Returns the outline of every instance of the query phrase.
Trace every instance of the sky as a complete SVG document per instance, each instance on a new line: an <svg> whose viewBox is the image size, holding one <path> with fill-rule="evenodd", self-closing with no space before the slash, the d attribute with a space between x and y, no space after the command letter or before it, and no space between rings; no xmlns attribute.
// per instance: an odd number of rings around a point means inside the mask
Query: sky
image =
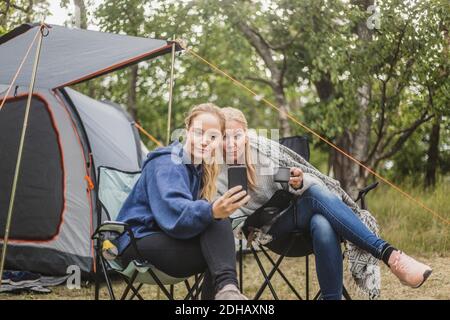
<svg viewBox="0 0 450 320"><path fill-rule="evenodd" d="M69 14L73 14L75 11L73 1L71 0L69 2L68 8L61 8L60 4L61 0L49 0L49 10L51 14L47 18L46 16L45 22L49 24L63 25L70 18ZM92 2L94 7L96 7L100 4L102 0L94 0ZM94 25L88 25L88 29L95 30L99 29Z"/></svg>
<svg viewBox="0 0 450 320"><path fill-rule="evenodd" d="M66 20L68 19L69 15L68 15L70 11L74 12L73 6L73 2L71 1L68 9L61 8L60 5L60 1L58 0L51 0L49 1L50 5L49 9L51 14L45 19L46 23L59 25L63 25Z"/></svg>

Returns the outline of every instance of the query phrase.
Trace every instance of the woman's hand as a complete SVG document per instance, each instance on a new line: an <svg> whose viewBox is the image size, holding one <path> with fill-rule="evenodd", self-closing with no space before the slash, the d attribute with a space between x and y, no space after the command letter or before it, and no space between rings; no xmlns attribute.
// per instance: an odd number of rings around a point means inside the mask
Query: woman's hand
<svg viewBox="0 0 450 320"><path fill-rule="evenodd" d="M303 172L300 168L292 167L290 170L291 176L289 181L289 185L294 189L298 189L302 187L303 183Z"/></svg>
<svg viewBox="0 0 450 320"><path fill-rule="evenodd" d="M245 196L246 194L245 190L240 191L242 188L242 186L237 186L230 189L226 192L219 198L213 203L212 210L214 218L221 219L229 217L232 213L250 200L250 195Z"/></svg>

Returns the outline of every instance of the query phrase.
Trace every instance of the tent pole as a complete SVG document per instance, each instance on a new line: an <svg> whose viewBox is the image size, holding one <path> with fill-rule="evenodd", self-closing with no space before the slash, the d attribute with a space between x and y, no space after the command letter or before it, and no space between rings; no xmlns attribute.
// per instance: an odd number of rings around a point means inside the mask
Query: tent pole
<svg viewBox="0 0 450 320"><path fill-rule="evenodd" d="M31 78L23 123L18 152L16 165L15 170L10 199L4 235L2 253L0 265L0 279L3 275L8 240L13 211L16 192L22 158L23 151L25 138L27 129L31 103L32 95L34 88L37 70L38 65L41 51L42 44L42 40L44 36L43 30L47 27L41 22L40 30L34 62ZM1 287L1 281L0 284Z"/></svg>
<svg viewBox="0 0 450 320"><path fill-rule="evenodd" d="M168 111L167 132L166 141L166 145L169 145L170 141L171 129L171 123L172 105L173 97L174 77L174 72L175 52L176 46L175 42L172 44L171 65L170 81L169 86L169 98Z"/></svg>

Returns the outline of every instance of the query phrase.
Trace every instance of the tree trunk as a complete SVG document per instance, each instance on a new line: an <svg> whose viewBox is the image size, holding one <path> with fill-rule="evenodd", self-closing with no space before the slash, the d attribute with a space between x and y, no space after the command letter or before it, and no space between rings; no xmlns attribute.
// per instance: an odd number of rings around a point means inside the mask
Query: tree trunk
<svg viewBox="0 0 450 320"><path fill-rule="evenodd" d="M33 9L34 1L32 0L28 0L28 5L26 9L26 23L31 23L33 19L32 15L33 13Z"/></svg>
<svg viewBox="0 0 450 320"><path fill-rule="evenodd" d="M365 158L368 152L370 139L369 139L372 120L368 109L370 89L370 85L363 85L358 90L359 95L358 104L358 114L360 114L356 131L345 130L343 136L338 139L336 145L345 151L353 157L360 161ZM359 189L365 186L367 176L364 168L335 149L332 149L333 169L335 179L339 180L343 189L354 198L356 197Z"/></svg>
<svg viewBox="0 0 450 320"><path fill-rule="evenodd" d="M269 83L275 96L276 103L279 108L279 118L280 134L283 138L291 135L291 130L288 118L289 106L285 95L283 82L284 78L284 67L278 64L273 57L274 52L270 45L260 34L244 21L238 20L235 25L240 31L249 43L253 47L264 62L266 66L270 71L271 75L271 79L269 81L265 80L263 81Z"/></svg>
<svg viewBox="0 0 450 320"><path fill-rule="evenodd" d="M436 173L438 164L439 156L439 149L440 127L440 117L436 116L433 123L430 134L429 147L427 153L428 158L426 165L426 172L424 184L424 188L434 188L436 184Z"/></svg>
<svg viewBox="0 0 450 320"><path fill-rule="evenodd" d="M5 0L5 9L3 13L3 14L0 15L0 27L2 27L5 29L7 29L7 21L11 4L11 1L9 0Z"/></svg>
<svg viewBox="0 0 450 320"><path fill-rule="evenodd" d="M369 151L370 135L372 120L370 113L369 106L371 95L371 87L369 83L363 83L357 90L357 104L355 111L359 116L358 122L355 130L346 129L342 137L338 138L337 142L337 146L344 150L354 158L361 162L366 158ZM357 197L358 189L363 187L366 182L367 174L364 168L335 149L332 149L334 163L333 165L335 178L339 180L343 189L353 198ZM366 25L366 21L364 20L358 23L356 30L358 37L363 43L371 41L371 33ZM364 12L373 1L363 0L356 2Z"/></svg>
<svg viewBox="0 0 450 320"><path fill-rule="evenodd" d="M87 29L87 16L86 7L84 1L85 0L73 0L73 1L75 8L75 26L78 28L83 29Z"/></svg>
<svg viewBox="0 0 450 320"><path fill-rule="evenodd" d="M280 136L283 137L287 137L291 136L291 130L289 122L289 119L287 115L289 112L289 107L284 93L284 89L282 86L278 86L274 88L273 89L273 90L275 94L276 102L280 110L279 114L279 118Z"/></svg>
<svg viewBox="0 0 450 320"><path fill-rule="evenodd" d="M74 24L75 22L75 27L82 29L87 29L88 25L87 18L87 12L84 0L73 0L73 3L75 8L74 15L75 19ZM87 93L88 96L93 98L95 97L96 89L95 83L94 81L90 81L83 84L81 84L81 87L87 91L82 90L84 91L83 92Z"/></svg>
<svg viewBox="0 0 450 320"><path fill-rule="evenodd" d="M130 72L128 96L128 100L127 105L128 111L134 120L138 120L137 99L137 92L136 92L138 73L138 65L134 65L130 67Z"/></svg>

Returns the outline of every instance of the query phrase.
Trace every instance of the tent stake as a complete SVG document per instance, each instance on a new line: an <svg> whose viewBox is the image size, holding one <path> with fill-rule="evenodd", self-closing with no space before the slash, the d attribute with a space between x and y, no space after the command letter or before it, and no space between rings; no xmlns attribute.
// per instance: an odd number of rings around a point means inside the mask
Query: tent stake
<svg viewBox="0 0 450 320"><path fill-rule="evenodd" d="M23 124L19 146L15 171L12 187L10 200L5 229L0 266L0 280L3 276L4 267L6 256L7 246L14 205L17 186L21 163L25 138L27 129L31 102L36 76L37 69L39 61L42 43L42 40L44 36L43 31L46 26L41 22L40 33L38 40L34 63L31 78L25 112ZM1 287L1 281L0 284Z"/></svg>
<svg viewBox="0 0 450 320"><path fill-rule="evenodd" d="M176 46L175 41L172 45L171 60L171 70L169 88L169 97L168 112L167 133L166 141L166 145L169 145L170 141L171 129L171 123L172 105L173 97L174 77L174 72L175 52Z"/></svg>

